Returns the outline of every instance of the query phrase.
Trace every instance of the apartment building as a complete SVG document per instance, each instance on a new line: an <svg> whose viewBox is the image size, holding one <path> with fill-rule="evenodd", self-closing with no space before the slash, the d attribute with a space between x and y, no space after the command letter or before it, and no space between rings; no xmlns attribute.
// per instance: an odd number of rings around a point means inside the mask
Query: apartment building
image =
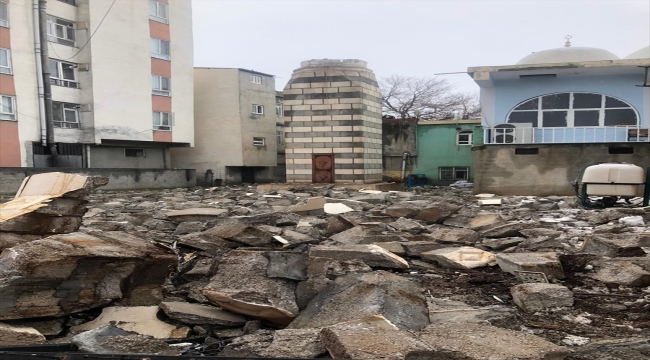
<svg viewBox="0 0 650 360"><path fill-rule="evenodd" d="M39 21L38 0L0 0L0 97L2 104L0 115L0 167L46 167L50 166L104 168L170 168L170 148L192 146L194 137L193 120L193 51L191 2L183 0L47 0L46 8L48 63L44 65L35 45L39 38ZM47 135L47 107L40 89L43 84L40 70L43 66L50 70L53 138L59 155L55 159L45 144Z"/></svg>
<svg viewBox="0 0 650 360"><path fill-rule="evenodd" d="M277 148L281 130L277 125L280 118L277 113L282 111L280 100L276 93L274 76L256 71L236 68L195 68L194 88L195 98L195 146L191 148L175 148L171 153L174 167L196 169L198 181L205 179L206 172L218 182L228 184L266 182L274 182L278 156Z"/></svg>

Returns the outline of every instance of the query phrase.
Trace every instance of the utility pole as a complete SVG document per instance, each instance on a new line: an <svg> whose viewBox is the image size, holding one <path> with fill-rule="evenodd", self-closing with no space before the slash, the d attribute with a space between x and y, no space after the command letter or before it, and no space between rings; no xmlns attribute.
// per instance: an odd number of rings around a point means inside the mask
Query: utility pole
<svg viewBox="0 0 650 360"><path fill-rule="evenodd" d="M58 165L58 152L54 140L53 112L52 103L50 76L49 58L47 32L47 14L46 10L47 6L47 0L39 0L39 15L40 37L41 51L42 73L44 90L46 125L46 132L47 144L52 156L52 166L55 167Z"/></svg>

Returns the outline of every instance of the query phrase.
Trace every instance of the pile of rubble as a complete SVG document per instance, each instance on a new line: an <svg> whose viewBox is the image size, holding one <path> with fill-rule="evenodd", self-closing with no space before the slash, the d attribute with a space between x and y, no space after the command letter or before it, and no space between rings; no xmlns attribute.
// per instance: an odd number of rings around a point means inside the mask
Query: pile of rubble
<svg viewBox="0 0 650 360"><path fill-rule="evenodd" d="M250 357L365 359L646 359L650 354L650 234L646 225L650 220L650 211L641 208L581 209L571 197L496 197L483 194L475 197L469 190L431 187L399 192L362 191L330 186L281 186L276 190L258 190L251 186L123 192L89 192L102 182L91 178L76 192L60 192L49 205L21 215L35 218L7 220L0 225L0 346L45 343L74 343L81 351L101 354L120 353L210 355ZM37 217L58 215L84 217L80 226L41 228L32 224ZM56 204L66 199L76 199L74 212Z"/></svg>

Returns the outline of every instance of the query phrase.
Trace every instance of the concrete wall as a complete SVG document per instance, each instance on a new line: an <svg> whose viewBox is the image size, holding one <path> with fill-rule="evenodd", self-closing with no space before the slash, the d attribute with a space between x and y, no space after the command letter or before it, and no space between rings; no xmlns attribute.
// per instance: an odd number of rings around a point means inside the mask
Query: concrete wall
<svg viewBox="0 0 650 360"><path fill-rule="evenodd" d="M569 182L575 179L584 166L596 162L622 162L631 163L645 168L650 167L650 144L565 144L543 145L492 145L473 147L472 158L475 165L474 172L474 193L493 193L501 195L526 195L533 196L572 195L573 192ZM633 148L633 154L609 154L611 147ZM538 154L530 155L523 155L515 154L516 149L538 149Z"/></svg>
<svg viewBox="0 0 650 360"><path fill-rule="evenodd" d="M89 146L88 151L89 163L91 168L120 168L133 169L137 168L144 169L165 169L166 157L166 153L167 149L163 148L143 148L145 157L125 157L125 147Z"/></svg>
<svg viewBox="0 0 650 360"><path fill-rule="evenodd" d="M406 151L410 155L407 159L405 174L409 174L413 168L417 157L416 137L417 131L417 119L407 119L403 120L397 119L382 119L383 167L383 181L403 181L401 175L401 171L403 160L403 155Z"/></svg>
<svg viewBox="0 0 650 360"><path fill-rule="evenodd" d="M276 127L277 117L275 111L276 100L275 79L271 76L262 75L258 73L239 70L239 100L241 119L241 137L243 156L242 166L277 166L277 152ZM252 104L264 105L264 115L252 114ZM253 146L253 137L260 137L265 139L265 146ZM251 82L251 75L262 76L262 84L256 84Z"/></svg>
<svg viewBox="0 0 650 360"><path fill-rule="evenodd" d="M479 120L459 120L457 121L442 121L420 122L417 129L417 142L418 154L417 161L412 171L414 173L426 175L430 183L440 185L447 185L455 181L440 180L439 171L439 167L469 167L469 177L468 181L474 181L474 167L472 159L472 145L457 145L457 134L461 131L474 131L478 129L479 134L481 128ZM476 131L474 134L474 142L481 139L476 137Z"/></svg>
<svg viewBox="0 0 650 360"><path fill-rule="evenodd" d="M196 171L192 169L159 170L157 169L95 169L91 168L85 169L57 168L40 169L32 168L0 168L0 194L15 194L20 186L25 177L35 174L47 172L58 172L83 174L101 176L105 176L109 178L109 182L105 187L99 188L105 190L123 190L146 189L175 188L196 186Z"/></svg>

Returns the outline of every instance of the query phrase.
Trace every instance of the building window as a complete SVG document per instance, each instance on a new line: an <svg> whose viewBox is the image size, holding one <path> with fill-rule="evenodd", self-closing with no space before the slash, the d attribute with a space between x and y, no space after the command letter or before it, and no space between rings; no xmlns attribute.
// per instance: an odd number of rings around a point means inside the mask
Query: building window
<svg viewBox="0 0 650 360"><path fill-rule="evenodd" d="M168 8L167 4L163 3L153 0L149 0L149 19L159 22L167 24L168 22Z"/></svg>
<svg viewBox="0 0 650 360"><path fill-rule="evenodd" d="M256 104L252 105L252 113L255 114L264 114L264 106L262 105L254 105Z"/></svg>
<svg viewBox="0 0 650 360"><path fill-rule="evenodd" d="M49 16L47 18L47 29L48 41L55 42L63 45L70 46L75 46L75 36L74 23L61 19Z"/></svg>
<svg viewBox="0 0 650 360"><path fill-rule="evenodd" d="M276 103L276 116L281 117L283 117L283 104L281 103Z"/></svg>
<svg viewBox="0 0 650 360"><path fill-rule="evenodd" d="M258 84L262 84L262 77L257 75L251 75L251 83Z"/></svg>
<svg viewBox="0 0 650 360"><path fill-rule="evenodd" d="M253 140L253 145L256 146L265 146L265 138L258 137L254 137Z"/></svg>
<svg viewBox="0 0 650 360"><path fill-rule="evenodd" d="M124 151L124 156L127 157L133 157L140 158L145 157L145 150L141 148L125 148Z"/></svg>
<svg viewBox="0 0 650 360"><path fill-rule="evenodd" d="M439 180L449 181L468 180L469 178L469 167L439 167Z"/></svg>
<svg viewBox="0 0 650 360"><path fill-rule="evenodd" d="M170 60L170 45L169 41L164 40L156 38L151 38L150 44L151 50L151 57L166 60Z"/></svg>
<svg viewBox="0 0 650 360"><path fill-rule="evenodd" d="M58 1L66 3L73 6L76 6L76 1L74 0L58 0Z"/></svg>
<svg viewBox="0 0 650 360"><path fill-rule="evenodd" d="M11 74L11 53L9 49L1 48L0 49L0 74Z"/></svg>
<svg viewBox="0 0 650 360"><path fill-rule="evenodd" d="M8 8L9 4L8 3L4 1L0 1L0 26L5 27L9 27L9 15Z"/></svg>
<svg viewBox="0 0 650 360"><path fill-rule="evenodd" d="M0 120L9 120L14 121L16 120L15 97L11 96L0 95Z"/></svg>
<svg viewBox="0 0 650 360"><path fill-rule="evenodd" d="M80 128L79 117L79 110L82 106L78 104L59 102L52 102L53 116L53 123L54 127L76 129Z"/></svg>
<svg viewBox="0 0 650 360"><path fill-rule="evenodd" d="M473 132L471 131L459 131L457 134L456 144L459 145L472 145L473 136Z"/></svg>
<svg viewBox="0 0 650 360"><path fill-rule="evenodd" d="M170 78L157 75L152 75L152 94L156 95L165 96L170 96Z"/></svg>
<svg viewBox="0 0 650 360"><path fill-rule="evenodd" d="M284 143L284 131L283 129L279 129L276 131L277 143L279 145L285 144Z"/></svg>
<svg viewBox="0 0 650 360"><path fill-rule="evenodd" d="M532 127L592 127L615 126L634 126L638 124L638 115L634 108L629 104L613 97L594 93L572 92L570 93L559 93L539 96L525 101L516 106L510 113L507 120L508 123L530 123Z"/></svg>
<svg viewBox="0 0 650 360"><path fill-rule="evenodd" d="M53 85L75 88L79 87L76 77L75 69L77 65L70 63L64 62L52 59L49 60L50 76L50 83Z"/></svg>
<svg viewBox="0 0 650 360"><path fill-rule="evenodd" d="M155 111L153 113L153 130L171 131L171 117L172 119L171 113L167 112L163 112Z"/></svg>

